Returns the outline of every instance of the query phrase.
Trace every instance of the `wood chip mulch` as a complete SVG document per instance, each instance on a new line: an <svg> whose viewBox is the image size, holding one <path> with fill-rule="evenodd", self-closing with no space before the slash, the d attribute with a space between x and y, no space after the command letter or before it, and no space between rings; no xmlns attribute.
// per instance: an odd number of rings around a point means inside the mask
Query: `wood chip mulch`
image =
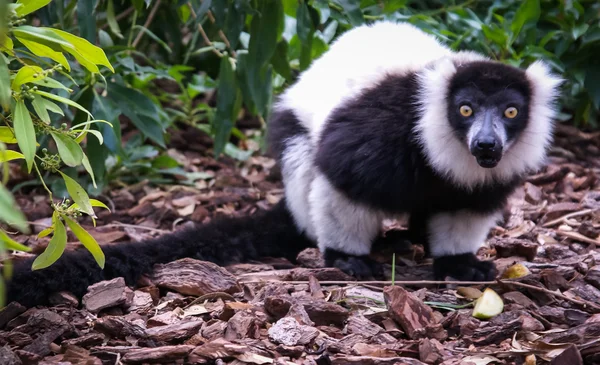
<svg viewBox="0 0 600 365"><path fill-rule="evenodd" d="M587 133L560 126L547 168L530 178L511 199L504 223L494 229L479 256L493 260L502 275L517 263L528 275L481 285L439 285L414 282L432 279L429 260L423 260L420 246L396 258L395 285L377 282L359 283L336 269L325 268L315 248L301 252L298 267L278 258L221 268L203 261L184 259L158 266L144 287L127 288L122 278L92 285L81 301L67 293L57 293L53 298L54 306L27 310L15 302L0 311L0 364L314 364L419 365L423 364L466 365L505 364L600 364L600 238L600 133ZM101 244L118 244L122 241L146 239L197 222L205 222L218 215L247 215L259 207L267 208L282 197L281 183L272 159L257 156L240 165L226 159L216 161L203 152L172 149L169 153L183 163L187 172L203 173L193 186L176 185L155 187L142 183L117 189L100 198L110 206L112 212L99 212L98 228L93 229L90 221L82 221ZM504 302L504 312L486 321L474 318L469 303L488 287L499 293ZM51 213L39 195L18 196L19 202L39 233L50 220ZM32 237L16 237L39 253L49 241ZM391 252L379 252L375 256L391 262ZM387 222L391 228L401 226L403 222ZM69 236L73 247L77 246L75 237ZM27 254L14 254L16 259Z"/></svg>

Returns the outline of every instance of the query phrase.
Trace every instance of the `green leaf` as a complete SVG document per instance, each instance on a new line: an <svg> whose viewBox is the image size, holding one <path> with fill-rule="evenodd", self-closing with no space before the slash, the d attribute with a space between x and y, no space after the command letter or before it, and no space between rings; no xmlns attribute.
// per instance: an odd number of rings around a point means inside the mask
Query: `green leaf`
<svg viewBox="0 0 600 365"><path fill-rule="evenodd" d="M85 39L81 38L67 32L61 30L50 28L46 28L51 30L64 39L72 45L71 47L66 47L65 51L70 53L91 72L94 68L88 67L90 63L94 65L102 65L108 67L114 74L114 68L108 60L103 50L100 48L94 45ZM97 70L96 66L95 70Z"/></svg>
<svg viewBox="0 0 600 365"><path fill-rule="evenodd" d="M116 83L109 83L108 94L109 98L115 102L122 113L129 118L132 122L143 134L157 143L161 146L165 148L164 133L164 129L157 117L160 112L152 100L142 93L134 89L126 87Z"/></svg>
<svg viewBox="0 0 600 365"><path fill-rule="evenodd" d="M597 109L600 109L600 69L597 67L590 67L586 70L585 79L585 86L589 94L592 101Z"/></svg>
<svg viewBox="0 0 600 365"><path fill-rule="evenodd" d="M272 57L271 62L276 72L285 78L289 82L293 82L293 77L291 68L288 59L288 44L285 40L281 40L278 44L275 52Z"/></svg>
<svg viewBox="0 0 600 365"><path fill-rule="evenodd" d="M19 251L30 252L31 248L20 243L14 240L10 237L7 235L5 231L0 229L0 240L5 244L5 248L9 250L14 250Z"/></svg>
<svg viewBox="0 0 600 365"><path fill-rule="evenodd" d="M506 44L507 38L505 31L495 26L488 26L484 24L483 26L482 24L482 30L486 38L492 41L497 45L503 48Z"/></svg>
<svg viewBox="0 0 600 365"><path fill-rule="evenodd" d="M49 93L39 90L33 92L39 95L44 96L47 98L72 106L86 113L91 118L93 117L92 116L90 112L79 104L75 102L65 98Z"/></svg>
<svg viewBox="0 0 600 365"><path fill-rule="evenodd" d="M589 25L585 23L573 27L572 32L573 39L576 40L587 32Z"/></svg>
<svg viewBox="0 0 600 365"><path fill-rule="evenodd" d="M98 141L102 146L103 142L103 136L101 132L97 130L87 129L89 130L72 130L74 131L82 133L77 137L76 141L77 143L81 143L87 134L88 133L90 133L96 137Z"/></svg>
<svg viewBox="0 0 600 365"><path fill-rule="evenodd" d="M233 114L238 91L235 75L230 61L228 57L222 57L219 72L219 82L216 106L216 112L213 127L215 133L214 142L214 152L216 156L220 155L223 151L227 142L228 142L231 134L231 130L234 124L236 115Z"/></svg>
<svg viewBox="0 0 600 365"><path fill-rule="evenodd" d="M258 3L258 11L260 15L253 15L250 32L249 50L244 65L245 69L239 72L245 74L246 78L241 86L244 90L244 94L249 94L257 112L264 118L268 118L267 114L272 97L272 67L267 64L273 55L277 46L277 42L280 35L283 30L283 19L284 13L281 1L266 0Z"/></svg>
<svg viewBox="0 0 600 365"><path fill-rule="evenodd" d="M52 233L54 231L54 227L48 227L38 233L37 237L38 239L41 238L45 237Z"/></svg>
<svg viewBox="0 0 600 365"><path fill-rule="evenodd" d="M5 222L8 224L17 228L24 233L29 233L30 229L26 219L24 215L17 205L11 193L7 190L5 186L0 184L0 220Z"/></svg>
<svg viewBox="0 0 600 365"><path fill-rule="evenodd" d="M325 24L325 22L329 19L331 12L328 0L315 0L312 4L313 7L318 10L320 14L320 18L319 20L320 24ZM332 22L335 23L337 22Z"/></svg>
<svg viewBox="0 0 600 365"><path fill-rule="evenodd" d="M25 158L23 154L19 152L11 150L7 150L3 151L0 151L0 162L6 162L18 159L23 159Z"/></svg>
<svg viewBox="0 0 600 365"><path fill-rule="evenodd" d="M362 25L364 22L364 17L361 9L360 8L360 0L335 0L332 2L339 4L343 9L345 14L349 20L351 25L356 26Z"/></svg>
<svg viewBox="0 0 600 365"><path fill-rule="evenodd" d="M88 155L83 154L82 163L85 169L91 177L94 188L97 188L94 172L92 168L89 160L87 156ZM94 131L94 132L98 132L99 133L98 131ZM93 202L92 205L93 207Z"/></svg>
<svg viewBox="0 0 600 365"><path fill-rule="evenodd" d="M173 52L166 42L159 38L157 35L147 28L143 26L138 25L134 25L133 29L137 29L145 33L151 38L165 49L168 53L172 53Z"/></svg>
<svg viewBox="0 0 600 365"><path fill-rule="evenodd" d="M111 37L107 32L102 29L98 29L98 42L100 46L104 49L110 48L114 46L114 43Z"/></svg>
<svg viewBox="0 0 600 365"><path fill-rule="evenodd" d="M22 17L35 11L47 5L52 0L19 0L15 3L22 5L16 9L17 16Z"/></svg>
<svg viewBox="0 0 600 365"><path fill-rule="evenodd" d="M408 1L409 0L388 0L384 2L384 7L383 11L385 14L389 14L397 11L405 7Z"/></svg>
<svg viewBox="0 0 600 365"><path fill-rule="evenodd" d="M51 131L50 133L53 138L55 142L60 156L62 160L67 166L74 167L80 165L82 161L83 157L83 151L80 145L72 138L59 132Z"/></svg>
<svg viewBox="0 0 600 365"><path fill-rule="evenodd" d="M298 6L297 15L297 33L301 43L300 70L305 70L310 65L312 57L312 47L315 28L318 24L318 15L314 9L308 6L306 2L304 2Z"/></svg>
<svg viewBox="0 0 600 365"><path fill-rule="evenodd" d="M7 126L0 126L0 142L11 144L17 143L17 140L11 128Z"/></svg>
<svg viewBox="0 0 600 365"><path fill-rule="evenodd" d="M60 107L51 101L44 98L42 98L44 104L46 109L57 114L64 116L64 113Z"/></svg>
<svg viewBox="0 0 600 365"><path fill-rule="evenodd" d="M45 79L33 81L34 84L54 89L61 89L65 90L69 92L72 92L73 90L68 88L58 81L48 77L43 78Z"/></svg>
<svg viewBox="0 0 600 365"><path fill-rule="evenodd" d="M124 37L123 36L120 29L115 17L113 0L108 0L107 4L106 11L107 22L112 33L117 36L117 37L122 39Z"/></svg>
<svg viewBox="0 0 600 365"><path fill-rule="evenodd" d="M98 200L94 199L90 199L90 202L92 206L97 207L101 207L106 209L110 211L110 209L102 202ZM68 208L71 209L79 209L79 206L75 203L74 203Z"/></svg>
<svg viewBox="0 0 600 365"><path fill-rule="evenodd" d="M110 209L102 202L98 200L94 199L90 199L92 206L97 207L101 207L106 209L110 211Z"/></svg>
<svg viewBox="0 0 600 365"><path fill-rule="evenodd" d="M522 29L524 25L529 24L536 23L541 15L540 0L524 0L519 7L515 14L515 16L511 25L510 28L513 34L512 39L513 43L518 36Z"/></svg>
<svg viewBox="0 0 600 365"><path fill-rule="evenodd" d="M250 31L250 39L248 52L249 54L249 68L253 70L259 70L272 56L276 48L278 39L283 29L283 24L284 18L283 7L281 1L271 0L264 0L259 2L258 10L259 14L253 16Z"/></svg>
<svg viewBox="0 0 600 365"><path fill-rule="evenodd" d="M36 42L25 38L19 38L20 42L26 47L34 54L40 57L44 57L49 58L57 62L62 65L65 69L69 71L71 70L70 65L68 61L62 52L58 52L47 46L41 43Z"/></svg>
<svg viewBox="0 0 600 365"><path fill-rule="evenodd" d="M72 45L53 31L52 28L36 27L25 25L13 28L12 32L19 41L26 40L39 43L49 47L55 51L62 52L64 47L72 48Z"/></svg>
<svg viewBox="0 0 600 365"><path fill-rule="evenodd" d="M10 105L12 97L11 96L11 89L9 85L11 84L9 71L8 66L5 61L5 58L0 55L0 105L6 112L10 111Z"/></svg>
<svg viewBox="0 0 600 365"><path fill-rule="evenodd" d="M80 241L85 248L92 254L99 267L103 269L105 264L105 256L96 240L84 229L76 222L68 217L67 216L63 216L67 224L71 230Z"/></svg>
<svg viewBox="0 0 600 365"><path fill-rule="evenodd" d="M38 80L42 80L45 76L43 72L43 69L37 66L33 66L25 65L20 68L17 74L13 80L11 86L12 90L16 92L20 92L21 86L27 83L32 82Z"/></svg>
<svg viewBox="0 0 600 365"><path fill-rule="evenodd" d="M45 105L44 100L41 96L37 95L34 95L34 98L32 102L32 105L38 116L44 123L49 124L50 124L51 120Z"/></svg>
<svg viewBox="0 0 600 365"><path fill-rule="evenodd" d="M33 122L26 106L25 105L24 100L20 100L16 103L16 107L13 118L13 125L16 138L18 142L18 146L25 157L28 169L28 172L31 172L36 151L36 144L37 142Z"/></svg>
<svg viewBox="0 0 600 365"><path fill-rule="evenodd" d="M32 270L40 270L48 267L57 261L63 253L66 247L67 239L67 233L64 225L56 211L53 213L53 221L54 233L52 238L43 253L38 256L34 261L32 265Z"/></svg>
<svg viewBox="0 0 600 365"><path fill-rule="evenodd" d="M96 40L96 23L95 8L97 0L77 0L77 21L79 28L79 34L90 42L95 44Z"/></svg>
<svg viewBox="0 0 600 365"><path fill-rule="evenodd" d="M112 127L112 125L110 122L103 120L92 120L84 122L72 126L70 129L73 130L82 127L87 127L93 124L101 123L106 124Z"/></svg>
<svg viewBox="0 0 600 365"><path fill-rule="evenodd" d="M67 175L60 171L59 172L63 178L65 182L66 188L73 201L78 204L81 209L81 211L95 218L95 215L89 197L85 190L73 179Z"/></svg>
<svg viewBox="0 0 600 365"><path fill-rule="evenodd" d="M4 37L3 43L0 43L0 48L4 48L7 50L13 50L14 46L14 44L11 38L7 37Z"/></svg>

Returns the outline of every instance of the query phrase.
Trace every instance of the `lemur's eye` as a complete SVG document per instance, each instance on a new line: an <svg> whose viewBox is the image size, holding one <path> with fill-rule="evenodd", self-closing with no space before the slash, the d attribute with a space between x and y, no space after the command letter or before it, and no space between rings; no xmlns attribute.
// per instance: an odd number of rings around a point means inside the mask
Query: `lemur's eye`
<svg viewBox="0 0 600 365"><path fill-rule="evenodd" d="M473 112L471 107L470 107L467 105L462 105L459 110L462 116L467 117L471 116Z"/></svg>
<svg viewBox="0 0 600 365"><path fill-rule="evenodd" d="M504 112L505 117L512 119L516 117L518 113L518 110L514 107L508 107Z"/></svg>

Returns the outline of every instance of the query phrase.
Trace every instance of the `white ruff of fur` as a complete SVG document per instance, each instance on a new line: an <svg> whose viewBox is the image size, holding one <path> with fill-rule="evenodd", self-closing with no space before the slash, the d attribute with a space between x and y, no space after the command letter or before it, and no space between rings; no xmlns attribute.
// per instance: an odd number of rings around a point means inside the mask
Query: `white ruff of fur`
<svg viewBox="0 0 600 365"><path fill-rule="evenodd" d="M312 140L316 141L329 116L334 109L368 89L375 86L390 75L401 75L420 70L432 61L451 54L451 50L444 46L434 37L407 23L396 23L384 21L373 24L357 27L345 33L332 43L328 51L315 61L307 70L302 73L296 83L288 88L282 95L278 104L280 107L294 110L301 123L309 130Z"/></svg>
<svg viewBox="0 0 600 365"><path fill-rule="evenodd" d="M420 109L423 114L415 129L430 164L438 172L464 188L471 189L483 184L508 181L517 176L539 169L545 161L547 148L551 142L555 115L554 103L559 91L558 87L562 80L552 75L546 65L538 61L529 66L525 73L532 87L529 122L527 127L516 141L508 148L499 164L494 168L489 169L479 166L469 150L467 145L455 138L447 116L447 91L449 83L456 70L453 60L459 63L487 59L482 56L469 52L459 52L448 58L441 59L420 73L420 81L423 87L420 91Z"/></svg>

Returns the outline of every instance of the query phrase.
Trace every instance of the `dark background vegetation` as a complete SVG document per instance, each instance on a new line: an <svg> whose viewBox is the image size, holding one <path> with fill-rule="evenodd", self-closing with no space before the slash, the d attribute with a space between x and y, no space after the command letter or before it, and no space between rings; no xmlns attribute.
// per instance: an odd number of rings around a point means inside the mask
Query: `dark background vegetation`
<svg viewBox="0 0 600 365"><path fill-rule="evenodd" d="M116 178L130 184L143 177L166 183L174 173L179 173L177 162L163 154L169 141L168 129L191 126L208 133L214 142L214 155L224 153L243 160L263 144L263 132L273 97L288 85L343 32L355 26L382 19L410 22L438 36L454 49L471 49L516 66L525 66L537 59L544 59L568 80L563 89L561 121L587 128L596 128L600 99L600 70L597 56L600 50L600 4L595 1L484 1L334 0L260 0L144 1L94 0L72 1L56 0L27 17L29 24L58 28L81 36L103 48L115 70L100 69L107 82L107 89L85 69L74 67L71 80L65 77L57 79L73 89L73 93L58 91L90 110L95 118L110 121L114 126L96 125L105 138L102 146L91 137L85 146L99 186L94 190L89 181L86 187L91 194L98 193ZM140 133L122 144L123 129L136 128ZM81 117L67 114L65 118L55 114L56 124ZM247 125L261 128L242 131L237 122L242 118ZM61 188L61 179L53 187L58 192Z"/></svg>
<svg viewBox="0 0 600 365"><path fill-rule="evenodd" d="M37 25L56 27L79 35L103 47L116 72L101 69L109 88L101 95L104 108L100 108L90 86L94 81L86 70L72 75L78 85L61 80L76 91L69 96L91 111L97 119L107 119L115 127L99 126L106 143L102 146L88 139L87 150L101 191L112 179L121 178L129 184L140 178L152 178L161 183L177 171L177 163L162 153L169 140L166 129L189 125L207 132L214 139L214 154L224 153L243 160L262 143L262 134L253 130L245 134L235 125L238 118L252 119L251 125L264 127L273 97L288 85L321 54L338 35L355 26L381 19L410 22L436 35L453 48L474 50L517 66L525 66L537 59L545 59L569 81L564 85L562 121L587 128L596 128L600 102L600 70L598 66L600 50L600 4L595 1L477 1L339 0L335 1L261 0L130 1L108 0L60 1L52 2L32 15L30 21ZM139 130L140 135L121 144L121 129L130 127ZM248 138L259 143L243 143Z"/></svg>

